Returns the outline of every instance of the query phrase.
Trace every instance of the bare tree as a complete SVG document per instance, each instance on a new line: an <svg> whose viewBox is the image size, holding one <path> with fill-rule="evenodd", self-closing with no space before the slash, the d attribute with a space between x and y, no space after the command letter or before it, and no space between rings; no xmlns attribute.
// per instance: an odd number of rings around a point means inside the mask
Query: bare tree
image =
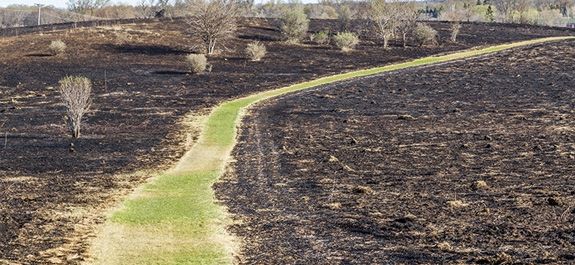
<svg viewBox="0 0 575 265"><path fill-rule="evenodd" d="M155 12L155 16L158 16L161 12L162 16L166 16L171 17L172 10L172 6L170 4L170 0L157 0L155 7L156 8Z"/></svg>
<svg viewBox="0 0 575 265"><path fill-rule="evenodd" d="M449 21L450 21L450 25L451 33L450 40L453 42L457 42L457 37L460 31L461 27L461 21L466 18L466 13L465 9L459 9L455 7L457 6L451 6L448 11L444 12L442 15L442 19Z"/></svg>
<svg viewBox="0 0 575 265"><path fill-rule="evenodd" d="M353 12L350 7L346 4L341 4L343 5L338 6L337 11L338 18L338 22L340 27L340 31L344 32L346 31L350 31L351 25L351 21L353 17Z"/></svg>
<svg viewBox="0 0 575 265"><path fill-rule="evenodd" d="M514 9L515 1L516 0L493 0L493 2L499 14L501 15L503 22L509 22L513 19L511 15Z"/></svg>
<svg viewBox="0 0 575 265"><path fill-rule="evenodd" d="M405 2L401 2L403 3L398 3L397 13L398 19L397 18L398 24L397 29L401 36L403 44L403 47L407 47L407 37L410 32L412 32L416 25L417 19L419 14L416 5L413 3Z"/></svg>
<svg viewBox="0 0 575 265"><path fill-rule="evenodd" d="M397 19L395 7L398 5L394 5L386 3L385 0L371 0L369 14L370 20L374 28L376 35L384 41L384 48L388 48L388 41L392 38L395 31L397 27Z"/></svg>
<svg viewBox="0 0 575 265"><path fill-rule="evenodd" d="M189 27L189 31L193 37L197 38L203 42L206 53L211 54L214 52L216 44L221 41L230 38L234 33L237 28L236 21L236 17L238 13L234 0L194 0L189 2L189 9L191 16L186 20Z"/></svg>
<svg viewBox="0 0 575 265"><path fill-rule="evenodd" d="M530 8L533 4L533 0L515 0L515 3L514 8L519 14L519 22L522 23L530 23L529 18L527 14Z"/></svg>
<svg viewBox="0 0 575 265"><path fill-rule="evenodd" d="M61 98L66 108L66 121L73 137L78 139L80 136L80 130L82 118L89 108L91 101L91 90L92 86L91 82L88 78L80 76L67 76L59 81L59 89L61 96Z"/></svg>
<svg viewBox="0 0 575 265"><path fill-rule="evenodd" d="M101 8L109 4L111 0L68 0L67 5L69 10L79 13L84 14L90 13L88 14L93 15L94 10L97 9Z"/></svg>
<svg viewBox="0 0 575 265"><path fill-rule="evenodd" d="M152 17L153 15L153 8L155 0L141 0L138 4L137 8L138 8L140 12L142 17L147 18Z"/></svg>
<svg viewBox="0 0 575 265"><path fill-rule="evenodd" d="M25 26L24 21L27 15L25 11L15 10L8 8L4 8L6 9L0 9L0 28L7 27L23 26L24 24Z"/></svg>
<svg viewBox="0 0 575 265"><path fill-rule="evenodd" d="M513 13L516 12L519 14L519 22L524 23L530 22L528 20L527 13L530 7L534 6L533 0L493 0L494 3L504 22L513 22Z"/></svg>

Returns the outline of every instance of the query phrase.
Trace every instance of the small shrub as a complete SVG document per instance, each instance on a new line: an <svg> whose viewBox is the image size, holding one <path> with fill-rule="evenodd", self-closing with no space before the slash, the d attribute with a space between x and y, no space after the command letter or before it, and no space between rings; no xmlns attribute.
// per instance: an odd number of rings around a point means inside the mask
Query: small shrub
<svg viewBox="0 0 575 265"><path fill-rule="evenodd" d="M421 46L429 45L434 46L438 45L438 41L437 38L438 34L437 31L427 24L419 23L416 27L414 32L414 36L417 43Z"/></svg>
<svg viewBox="0 0 575 265"><path fill-rule="evenodd" d="M191 72L197 74L197 73L201 73L205 71L207 66L207 59L205 55L203 54L190 54L186 56L186 60L189 65L190 69Z"/></svg>
<svg viewBox="0 0 575 265"><path fill-rule="evenodd" d="M357 44L359 43L359 39L356 34L349 32L341 32L336 34L333 38L334 44L343 51L346 52L354 49Z"/></svg>
<svg viewBox="0 0 575 265"><path fill-rule="evenodd" d="M67 46L63 41L59 40L54 40L56 41L52 41L49 46L49 49L52 55L56 55L64 53L67 47Z"/></svg>
<svg viewBox="0 0 575 265"><path fill-rule="evenodd" d="M266 55L267 51L265 45L259 42L255 42L247 45L247 47L245 51L249 58L253 61L259 61Z"/></svg>
<svg viewBox="0 0 575 265"><path fill-rule="evenodd" d="M325 31L321 31L312 35L312 41L320 45L328 45L330 40L329 33Z"/></svg>
<svg viewBox="0 0 575 265"><path fill-rule="evenodd" d="M288 43L298 43L306 36L309 26L309 20L304 12L303 8L299 7L292 7L285 10L282 15L280 19L280 30L285 37Z"/></svg>
<svg viewBox="0 0 575 265"><path fill-rule="evenodd" d="M91 103L91 92L92 84L89 78L78 76L67 76L59 81L59 89L61 96L61 98L67 110L66 113L66 121L73 138L80 138L80 130L82 117L87 111Z"/></svg>

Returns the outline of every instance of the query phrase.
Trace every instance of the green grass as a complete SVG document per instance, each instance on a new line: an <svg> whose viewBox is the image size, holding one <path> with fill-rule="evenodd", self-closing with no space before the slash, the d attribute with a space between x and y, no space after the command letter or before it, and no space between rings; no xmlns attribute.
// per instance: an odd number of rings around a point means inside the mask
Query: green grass
<svg viewBox="0 0 575 265"><path fill-rule="evenodd" d="M212 186L223 172L226 162L235 143L236 129L244 110L254 103L282 95L330 83L396 70L479 56L521 46L559 40L574 39L573 37L539 39L470 50L449 54L418 59L407 62L330 76L252 95L222 103L213 110L204 124L199 140L173 170L155 178L123 202L122 206L112 214L93 244L94 263L103 264L230 264L235 246L232 237L225 232L225 225L229 222L224 208L216 202Z"/></svg>

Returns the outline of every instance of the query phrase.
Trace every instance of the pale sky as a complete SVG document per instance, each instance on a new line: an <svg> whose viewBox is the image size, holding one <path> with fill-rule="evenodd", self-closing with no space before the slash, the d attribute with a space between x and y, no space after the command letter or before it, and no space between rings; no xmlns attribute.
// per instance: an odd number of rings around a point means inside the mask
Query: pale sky
<svg viewBox="0 0 575 265"><path fill-rule="evenodd" d="M47 5L52 5L58 7L65 8L66 6L67 0L0 0L0 7L5 7L5 6L13 4L32 5L36 3ZM138 0L114 0L111 2L118 3L132 4L136 4L140 1Z"/></svg>

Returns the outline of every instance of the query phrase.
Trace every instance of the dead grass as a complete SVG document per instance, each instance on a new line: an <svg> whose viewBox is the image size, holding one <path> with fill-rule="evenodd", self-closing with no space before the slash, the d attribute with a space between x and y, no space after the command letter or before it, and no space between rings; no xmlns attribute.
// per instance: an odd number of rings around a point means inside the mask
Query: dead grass
<svg viewBox="0 0 575 265"><path fill-rule="evenodd" d="M469 206L469 203L465 203L464 201L460 200L451 200L447 202L448 206L455 209L465 208L465 207Z"/></svg>

